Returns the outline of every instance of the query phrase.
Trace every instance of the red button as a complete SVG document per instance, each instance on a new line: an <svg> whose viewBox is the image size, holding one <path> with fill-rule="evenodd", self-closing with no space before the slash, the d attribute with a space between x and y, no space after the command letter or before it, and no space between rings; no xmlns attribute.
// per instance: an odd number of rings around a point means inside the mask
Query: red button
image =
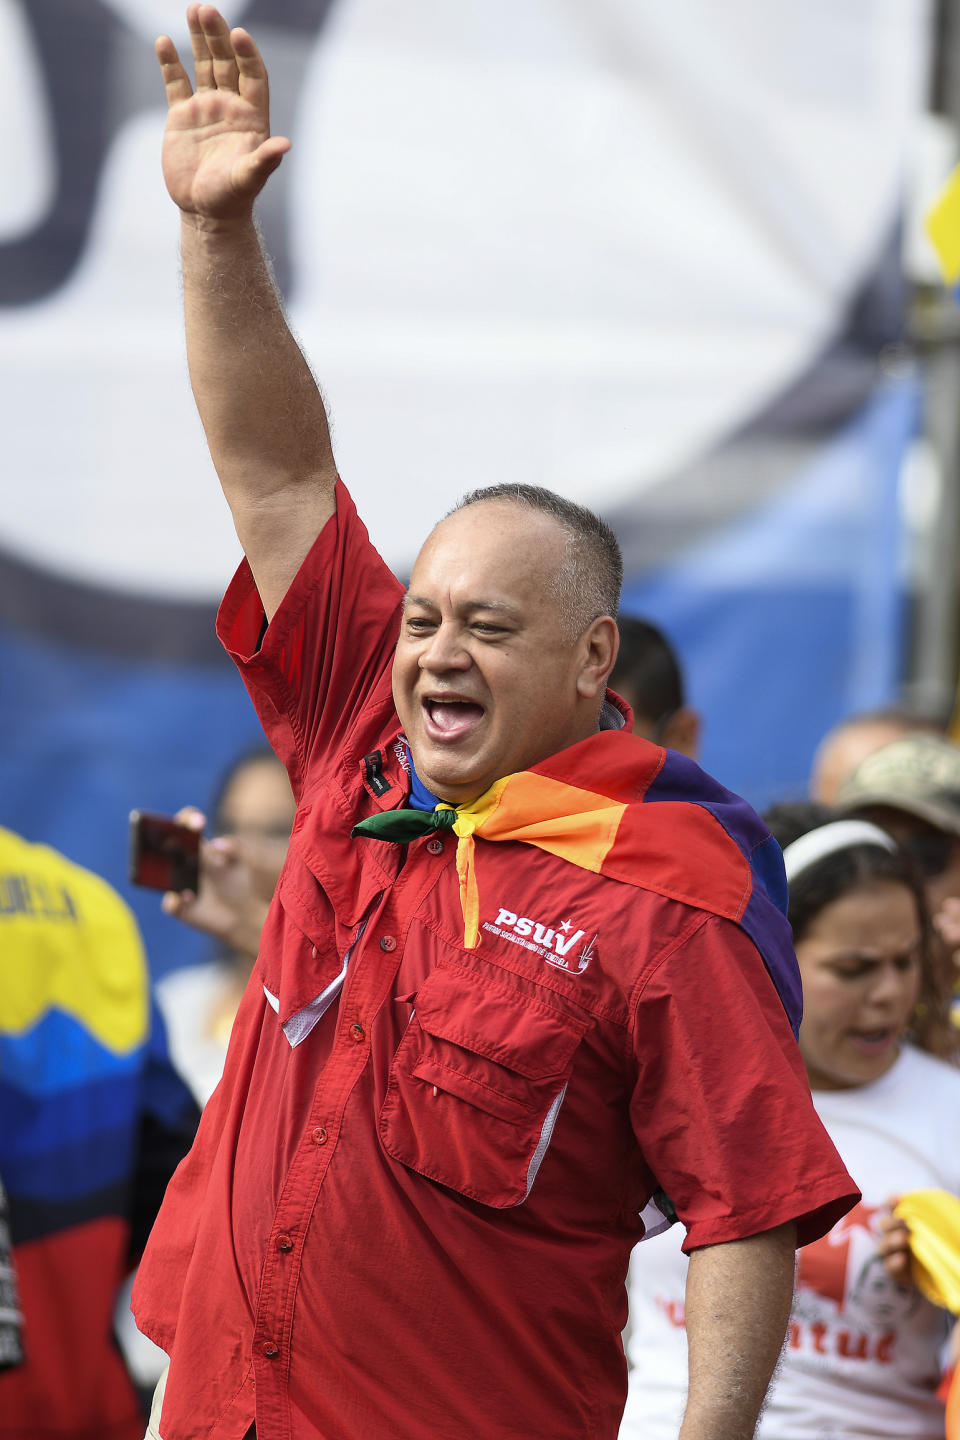
<svg viewBox="0 0 960 1440"><path fill-rule="evenodd" d="M269 1359L276 1358L279 1354L279 1347L274 1341L265 1341L262 1346L262 1352L265 1357Z"/></svg>
<svg viewBox="0 0 960 1440"><path fill-rule="evenodd" d="M397 943L396 939L393 935L387 934L381 937L379 943L382 950L386 952L391 952L395 950Z"/></svg>
<svg viewBox="0 0 960 1440"><path fill-rule="evenodd" d="M282 1234L276 1238L276 1246L280 1251L285 1253L289 1252L293 1249L294 1243L290 1236L286 1234Z"/></svg>
<svg viewBox="0 0 960 1440"><path fill-rule="evenodd" d="M427 841L426 848L429 853L433 855L438 855L444 852L444 841L438 837L433 837Z"/></svg>
<svg viewBox="0 0 960 1440"><path fill-rule="evenodd" d="M317 956L317 949L316 945L312 945L311 955L314 960Z"/></svg>
<svg viewBox="0 0 960 1440"><path fill-rule="evenodd" d="M365 1032L361 1024L355 1023L350 1026L350 1034L355 1041L359 1043L361 1041L365 1038Z"/></svg>
<svg viewBox="0 0 960 1440"><path fill-rule="evenodd" d="M323 1145L327 1142L328 1136L326 1129L322 1127L317 1127L312 1132L312 1139L315 1144L319 1145Z"/></svg>

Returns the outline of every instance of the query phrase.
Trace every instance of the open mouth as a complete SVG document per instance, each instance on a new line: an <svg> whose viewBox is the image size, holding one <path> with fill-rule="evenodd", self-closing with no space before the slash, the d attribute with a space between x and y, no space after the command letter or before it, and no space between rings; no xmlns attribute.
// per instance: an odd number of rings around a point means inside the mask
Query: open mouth
<svg viewBox="0 0 960 1440"><path fill-rule="evenodd" d="M850 1032L849 1037L852 1044L864 1055L870 1057L885 1053L896 1041L898 1037L898 1031L892 1027L887 1027L883 1029L858 1031Z"/></svg>
<svg viewBox="0 0 960 1440"><path fill-rule="evenodd" d="M481 705L467 700L431 698L424 699L422 706L427 734L432 740L444 743L450 743L460 740L472 732L483 718L485 712Z"/></svg>

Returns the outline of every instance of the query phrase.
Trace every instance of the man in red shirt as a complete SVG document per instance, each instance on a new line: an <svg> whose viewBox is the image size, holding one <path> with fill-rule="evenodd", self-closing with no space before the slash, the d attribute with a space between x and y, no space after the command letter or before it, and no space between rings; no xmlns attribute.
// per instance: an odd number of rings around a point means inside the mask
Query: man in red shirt
<svg viewBox="0 0 960 1440"><path fill-rule="evenodd" d="M168 189L181 210L189 362L197 401L246 557L224 600L218 626L289 774L298 805L289 852L230 1044L223 1081L206 1108L195 1147L171 1184L133 1296L138 1322L172 1357L151 1430L166 1440L242 1440L254 1423L262 1440L530 1440L614 1440L625 1395L625 1271L646 1204L664 1191L687 1229L690 1393L682 1440L736 1440L751 1435L790 1311L794 1245L825 1232L857 1194L813 1112L790 1026L798 1020L798 989L785 922L769 895L783 885L777 850L752 812L688 762L629 734L629 710L604 688L616 655L620 553L603 522L543 490L484 491L437 526L420 552L406 595L378 557L336 473L322 400L280 311L252 220L253 199L289 145L269 136L265 71L252 40L207 5L190 5L196 93L167 37L157 43L170 107L163 163Z"/></svg>

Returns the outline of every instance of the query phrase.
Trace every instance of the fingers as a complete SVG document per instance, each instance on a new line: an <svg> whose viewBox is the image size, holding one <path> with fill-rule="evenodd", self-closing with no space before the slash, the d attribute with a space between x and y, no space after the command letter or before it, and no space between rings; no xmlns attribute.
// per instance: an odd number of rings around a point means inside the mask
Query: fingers
<svg viewBox="0 0 960 1440"><path fill-rule="evenodd" d="M881 1254L887 1255L899 1250L909 1249L910 1232L905 1222L894 1213L900 1197L895 1195L888 1197L886 1204L887 1208L877 1218L878 1248Z"/></svg>
<svg viewBox="0 0 960 1440"><path fill-rule="evenodd" d="M170 891L164 892L161 902L161 908L164 913L172 917L184 919L188 918L190 910L197 903L197 895L190 890L181 892Z"/></svg>
<svg viewBox="0 0 960 1440"><path fill-rule="evenodd" d="M204 7L199 4L190 4L187 10L187 17L193 55L196 90L215 89L215 80L212 57L201 21L201 12L204 8L209 11L212 7Z"/></svg>
<svg viewBox="0 0 960 1440"><path fill-rule="evenodd" d="M250 103L267 115L269 104L267 71L256 43L246 30L240 27L230 30L220 13L211 5L191 4L187 10L194 60L197 89L228 89L241 94Z"/></svg>
<svg viewBox="0 0 960 1440"><path fill-rule="evenodd" d="M239 91L239 68L230 30L220 13L212 5L192 4L188 7L187 16L193 54L197 90L214 89Z"/></svg>
<svg viewBox="0 0 960 1440"><path fill-rule="evenodd" d="M210 841L204 842L202 849L202 863L205 870L212 871L221 871L239 862L241 856L236 841L231 837L218 837Z"/></svg>
<svg viewBox="0 0 960 1440"><path fill-rule="evenodd" d="M878 1252L885 1256L909 1249L910 1233L905 1224L889 1216L889 1222L885 1224L881 1223L881 1231L878 1236L877 1243Z"/></svg>
<svg viewBox="0 0 960 1440"><path fill-rule="evenodd" d="M884 1265L888 1275L896 1284L902 1287L907 1287L914 1284L909 1251L896 1251L883 1256Z"/></svg>
<svg viewBox="0 0 960 1440"><path fill-rule="evenodd" d="M172 40L167 36L161 36L156 41L155 50L160 67L169 107L189 99L193 93L191 84Z"/></svg>
<svg viewBox="0 0 960 1440"><path fill-rule="evenodd" d="M878 1246L878 1250L888 1274L899 1284L904 1285L910 1284L912 1280L912 1259L908 1244L904 1243L895 1245L891 1236L886 1245L882 1243Z"/></svg>
<svg viewBox="0 0 960 1440"><path fill-rule="evenodd" d="M890 1196L887 1202L889 1209L878 1217L877 1249L884 1262L888 1274L895 1283L904 1286L912 1284L912 1263L910 1249L910 1232L905 1223L892 1212L899 1200L899 1196Z"/></svg>
<svg viewBox="0 0 960 1440"><path fill-rule="evenodd" d="M174 818L178 824L186 825L195 830L204 830L206 823L206 816L196 806L186 805L177 811Z"/></svg>
<svg viewBox="0 0 960 1440"><path fill-rule="evenodd" d="M220 14L211 6L200 6L200 17L203 36L212 66L216 88L237 91L239 87L239 70L230 30Z"/></svg>
<svg viewBox="0 0 960 1440"><path fill-rule="evenodd" d="M266 115L269 110L269 97L267 71L258 49L251 36L241 28L236 28L229 33L238 72L239 91L242 96Z"/></svg>

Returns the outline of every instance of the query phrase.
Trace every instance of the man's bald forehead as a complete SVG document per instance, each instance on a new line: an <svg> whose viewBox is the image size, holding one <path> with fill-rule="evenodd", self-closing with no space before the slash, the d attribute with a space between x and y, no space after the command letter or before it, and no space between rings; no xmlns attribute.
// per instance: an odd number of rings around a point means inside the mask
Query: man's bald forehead
<svg viewBox="0 0 960 1440"><path fill-rule="evenodd" d="M538 532L544 536L554 535L560 545L566 543L568 533L559 517L509 497L480 498L469 505L456 508L440 519L430 532L425 543L438 534L463 527L465 531L493 529L508 525L514 531L521 526Z"/></svg>
<svg viewBox="0 0 960 1440"><path fill-rule="evenodd" d="M590 622L602 616L617 616L624 566L619 545L612 528L597 514L560 494L540 486L509 483L468 492L447 518L463 517L460 524L477 515L481 524L492 515L504 532L504 555L523 554L531 567L536 557L547 572L545 583L555 599L564 628L571 636L579 635ZM522 538L517 533L522 525L526 532Z"/></svg>
<svg viewBox="0 0 960 1440"><path fill-rule="evenodd" d="M533 576L545 570L548 576L555 576L569 548L569 538L562 526L554 517L509 500L489 500L454 511L440 520L426 538L414 563L411 582L411 590L423 562L429 561L437 551L449 547L451 563L456 563L455 553L458 549L477 556L485 555L496 574L505 578L510 573Z"/></svg>

